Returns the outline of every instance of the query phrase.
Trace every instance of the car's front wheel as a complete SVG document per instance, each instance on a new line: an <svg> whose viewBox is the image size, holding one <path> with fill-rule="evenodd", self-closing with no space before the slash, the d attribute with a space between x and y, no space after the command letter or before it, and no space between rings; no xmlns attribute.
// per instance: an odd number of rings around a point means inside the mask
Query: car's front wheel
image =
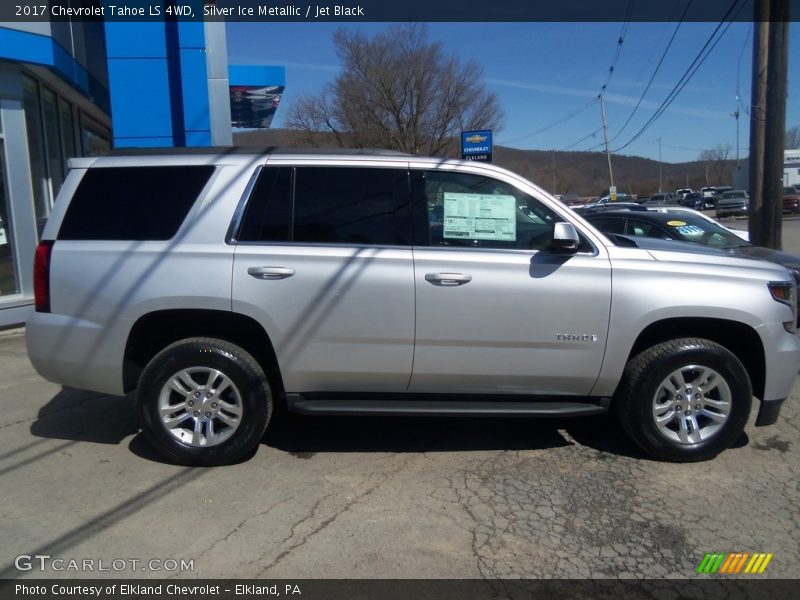
<svg viewBox="0 0 800 600"><path fill-rule="evenodd" d="M733 444L743 431L750 413L752 398L751 382L745 368L735 355L722 346L709 340L697 338L681 338L657 344L633 357L628 363L615 403L617 413L623 427L633 440L649 454L660 459L681 462L698 461L712 458Z"/></svg>
<svg viewBox="0 0 800 600"><path fill-rule="evenodd" d="M173 463L210 466L237 462L245 458L256 448L268 424L272 409L272 395L263 369L251 355L236 345L215 338L192 338L179 341L164 349L151 360L141 375L137 395L137 412L144 434L157 450Z"/></svg>

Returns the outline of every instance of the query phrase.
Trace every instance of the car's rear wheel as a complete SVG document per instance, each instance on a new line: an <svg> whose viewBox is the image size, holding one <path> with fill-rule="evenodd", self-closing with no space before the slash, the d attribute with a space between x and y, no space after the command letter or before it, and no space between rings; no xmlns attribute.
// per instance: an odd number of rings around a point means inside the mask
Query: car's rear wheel
<svg viewBox="0 0 800 600"><path fill-rule="evenodd" d="M635 442L652 456L660 459L681 462L705 460L711 458L732 445L741 434L746 424L752 404L752 388L746 369L735 355L722 346L709 340L696 338L681 338L657 344L632 358L628 364L615 402L616 410L623 427Z"/></svg>
<svg viewBox="0 0 800 600"><path fill-rule="evenodd" d="M264 371L251 355L236 345L215 338L191 338L176 342L163 350L151 360L141 375L137 396L137 411L144 434L157 450L172 462L193 465L217 465L238 462L254 451L264 433L272 412L272 397Z"/></svg>

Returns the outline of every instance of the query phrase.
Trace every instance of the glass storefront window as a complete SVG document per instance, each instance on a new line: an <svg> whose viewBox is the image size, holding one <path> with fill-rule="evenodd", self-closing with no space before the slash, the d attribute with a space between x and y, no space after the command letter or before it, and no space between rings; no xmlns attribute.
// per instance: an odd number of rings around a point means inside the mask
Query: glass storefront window
<svg viewBox="0 0 800 600"><path fill-rule="evenodd" d="M42 86L41 91L48 165L53 198L55 198L63 182L65 176L64 169L64 160L62 154L62 146L60 136L59 116L56 93Z"/></svg>
<svg viewBox="0 0 800 600"><path fill-rule="evenodd" d="M26 76L23 79L23 101L26 124L35 213L38 231L40 235L50 211L51 200L45 153L44 138L44 131L40 107L39 84L34 80Z"/></svg>
<svg viewBox="0 0 800 600"><path fill-rule="evenodd" d="M91 119L82 114L81 117L81 128L82 148L84 156L95 156L107 153L111 148L109 131Z"/></svg>
<svg viewBox="0 0 800 600"><path fill-rule="evenodd" d="M59 107L61 131L61 137L63 146L64 162L65 171L68 159L77 156L75 139L73 114L71 104L64 100L63 98L59 98Z"/></svg>
<svg viewBox="0 0 800 600"><path fill-rule="evenodd" d="M0 296L16 294L19 290L13 249L10 212L8 207L7 180L5 173L5 155L4 140L0 138Z"/></svg>

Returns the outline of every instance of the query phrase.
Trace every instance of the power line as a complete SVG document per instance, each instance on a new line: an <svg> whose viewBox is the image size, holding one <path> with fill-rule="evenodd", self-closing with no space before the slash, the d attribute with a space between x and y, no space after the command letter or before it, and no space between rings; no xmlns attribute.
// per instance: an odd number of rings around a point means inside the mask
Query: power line
<svg viewBox="0 0 800 600"><path fill-rule="evenodd" d="M680 28L693 0L688 0L686 5L667 45L659 61L644 90L631 113L621 128L610 141L616 140L622 133L635 115L652 84L676 37L677 33Z"/></svg>
<svg viewBox="0 0 800 600"><path fill-rule="evenodd" d="M576 146L588 138L593 137L604 128L600 127L592 132L573 143L559 150L563 152L567 151ZM593 102L597 100L594 98Z"/></svg>
<svg viewBox="0 0 800 600"><path fill-rule="evenodd" d="M630 140L618 148L613 151L616 152L625 148L638 139L663 113L671 104L689 82L706 59L743 8L745 3L741 4L731 20L723 31L717 38L717 34L741 0L734 0L730 7L697 55L668 95L659 107L650 118Z"/></svg>
<svg viewBox="0 0 800 600"><path fill-rule="evenodd" d="M593 98L583 106L573 111L561 118L535 131L503 142L504 144L514 143L534 136L542 133L573 118L590 107L597 99Z"/></svg>
<svg viewBox="0 0 800 600"><path fill-rule="evenodd" d="M601 93L606 90L609 82L614 73L618 61L621 53L625 37L629 26L632 13L634 0L630 0L627 7L624 22L618 38L617 44L611 66L609 68L609 72L605 82L601 88Z"/></svg>

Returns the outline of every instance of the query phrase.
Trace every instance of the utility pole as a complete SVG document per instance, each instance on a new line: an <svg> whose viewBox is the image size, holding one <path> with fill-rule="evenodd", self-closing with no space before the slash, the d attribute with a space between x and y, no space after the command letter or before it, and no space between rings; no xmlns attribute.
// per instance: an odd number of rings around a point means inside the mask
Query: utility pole
<svg viewBox="0 0 800 600"><path fill-rule="evenodd" d="M661 145L662 139L660 136L657 140L659 145L659 185L658 192L661 193L662 191L662 160Z"/></svg>
<svg viewBox="0 0 800 600"><path fill-rule="evenodd" d="M608 141L607 126L605 109L604 104L604 99L602 93L599 96L601 107L601 111L604 135L605 145L605 151L607 156L608 162L609 173L610 183L610 187L614 188L613 172L612 170L611 159L609 151Z"/></svg>
<svg viewBox="0 0 800 600"><path fill-rule="evenodd" d="M740 137L739 122L740 112L737 104L736 110L730 115L735 118L736 122L736 168L733 179L732 186L736 187L740 179L739 174L740 168ZM738 104L738 96L737 98L737 102Z"/></svg>
<svg viewBox="0 0 800 600"><path fill-rule="evenodd" d="M772 0L770 13L768 55L767 92L764 163L763 200L763 229L765 236L762 240L762 245L778 249L782 249L783 166L788 68L788 44L789 0Z"/></svg>
<svg viewBox="0 0 800 600"><path fill-rule="evenodd" d="M752 78L749 183L751 199L751 210L749 226L751 242L757 245L780 249L782 244L781 236L782 220L782 185L783 143L785 127L785 111L789 9L788 0L756 0L754 12L753 71Z"/></svg>
<svg viewBox="0 0 800 600"><path fill-rule="evenodd" d="M553 188L553 196L557 195L556 194L556 185L555 164L555 150L553 150L552 155L552 169L553 185L552 190Z"/></svg>

